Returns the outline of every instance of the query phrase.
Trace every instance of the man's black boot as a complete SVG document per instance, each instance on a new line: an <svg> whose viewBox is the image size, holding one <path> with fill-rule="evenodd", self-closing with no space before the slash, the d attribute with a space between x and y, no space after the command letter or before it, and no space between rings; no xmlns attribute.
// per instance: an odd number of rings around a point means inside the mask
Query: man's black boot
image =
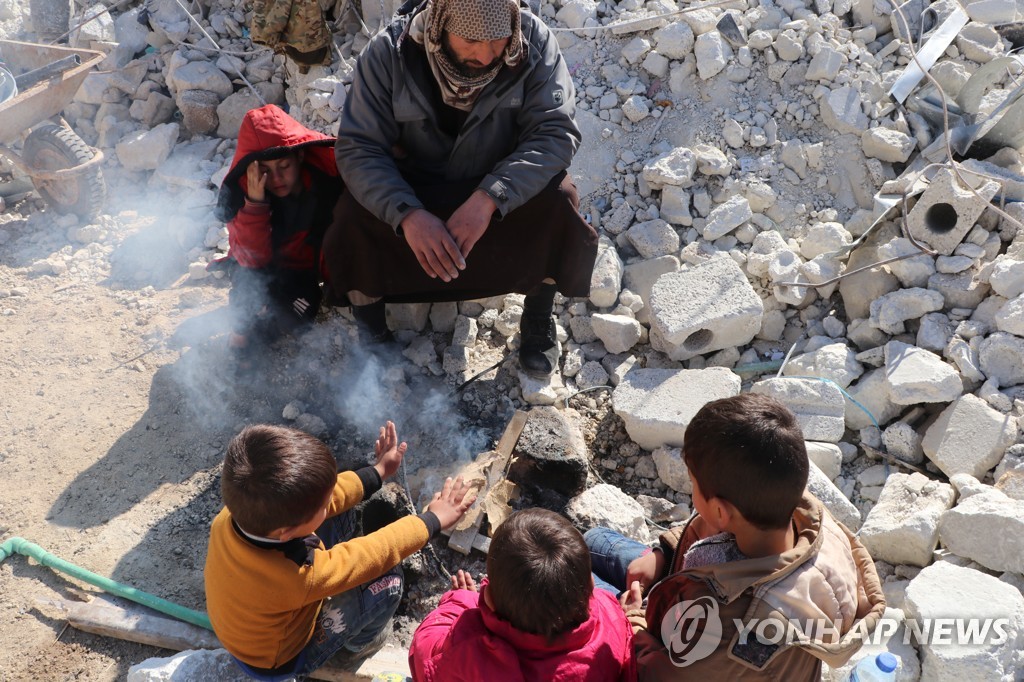
<svg viewBox="0 0 1024 682"><path fill-rule="evenodd" d="M360 329L360 336L370 343L380 343L390 341L394 338L386 325L385 306L383 299L367 305L352 305L352 313Z"/></svg>
<svg viewBox="0 0 1024 682"><path fill-rule="evenodd" d="M524 310L520 324L520 337L519 360L521 369L528 375L539 378L547 377L558 368L559 348L556 336L555 324L552 315L553 300L556 289L555 284L541 284L534 293L526 296L524 304Z"/></svg>

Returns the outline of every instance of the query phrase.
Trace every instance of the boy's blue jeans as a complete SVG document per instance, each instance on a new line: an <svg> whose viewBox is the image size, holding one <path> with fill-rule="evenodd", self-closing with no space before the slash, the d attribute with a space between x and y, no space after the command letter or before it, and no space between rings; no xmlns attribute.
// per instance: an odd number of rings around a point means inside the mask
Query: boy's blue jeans
<svg viewBox="0 0 1024 682"><path fill-rule="evenodd" d="M598 527L584 533L584 539L591 553L593 574L595 587L608 591L617 596L626 589L627 568L632 561L650 551L649 546L626 537L613 530Z"/></svg>
<svg viewBox="0 0 1024 682"><path fill-rule="evenodd" d="M248 675L265 682L281 682L303 676L320 667L338 652L357 653L372 642L387 625L398 607L403 591L403 573L400 565L376 579L325 600L321 608L312 637L296 660L294 672L271 676L263 675L238 662ZM328 549L355 536L356 527L354 511L350 510L326 520L316 532Z"/></svg>

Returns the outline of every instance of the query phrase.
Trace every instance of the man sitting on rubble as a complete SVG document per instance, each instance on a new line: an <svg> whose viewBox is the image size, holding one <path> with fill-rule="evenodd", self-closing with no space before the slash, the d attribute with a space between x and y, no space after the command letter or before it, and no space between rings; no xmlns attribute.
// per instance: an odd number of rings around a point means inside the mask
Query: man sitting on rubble
<svg viewBox="0 0 1024 682"><path fill-rule="evenodd" d="M518 359L524 372L546 376L557 367L558 351L552 314L554 292L570 296L587 296L598 243L595 231L579 216L577 191L566 171L581 139L574 118L574 86L555 39L542 22L514 0L428 0L402 9L390 27L372 39L360 56L341 120L335 153L346 188L324 242L325 277L336 300L350 300L356 318L373 339L387 338L383 303L463 300L515 292L526 294Z"/></svg>

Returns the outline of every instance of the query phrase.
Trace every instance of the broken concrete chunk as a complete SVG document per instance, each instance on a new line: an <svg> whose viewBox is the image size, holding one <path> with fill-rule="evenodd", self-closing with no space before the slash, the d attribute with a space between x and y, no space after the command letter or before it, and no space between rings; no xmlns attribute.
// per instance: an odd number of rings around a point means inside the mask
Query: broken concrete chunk
<svg viewBox="0 0 1024 682"><path fill-rule="evenodd" d="M842 388L846 388L864 372L863 366L857 362L854 351L842 343L832 343L807 353L792 358L784 370L784 374L788 376L809 375L833 380Z"/></svg>
<svg viewBox="0 0 1024 682"><path fill-rule="evenodd" d="M687 425L699 409L712 400L737 395L740 391L740 378L729 369L716 367L700 370L645 369L635 368L628 372L612 394L613 410L623 419L629 437L646 451L665 446L681 446Z"/></svg>
<svg viewBox="0 0 1024 682"><path fill-rule="evenodd" d="M884 295L870 304L870 317L872 324L889 334L899 334L905 331L904 322L919 318L928 313L937 311L942 309L945 301L941 293L927 289L917 288L910 288L895 291Z"/></svg>
<svg viewBox="0 0 1024 682"><path fill-rule="evenodd" d="M594 332L604 345L609 353L624 353L630 350L641 338L641 324L633 318L623 315L594 314L591 318L592 325Z"/></svg>
<svg viewBox="0 0 1024 682"><path fill-rule="evenodd" d="M995 379L998 385L1002 387L1024 383L1024 339L1004 332L996 332L984 339L980 344L978 351L978 359L981 370L986 377Z"/></svg>
<svg viewBox="0 0 1024 682"><path fill-rule="evenodd" d="M822 119L828 127L840 133L859 135L868 128L868 120L863 108L860 93L854 88L850 86L844 86L832 90L820 100L821 113Z"/></svg>
<svg viewBox="0 0 1024 682"><path fill-rule="evenodd" d="M587 490L571 500L566 508L566 514L579 526L587 528L602 527L609 528L642 543L650 542L650 536L646 525L644 511L640 504L613 485L607 484L600 484Z"/></svg>
<svg viewBox="0 0 1024 682"><path fill-rule="evenodd" d="M753 339L760 329L763 312L763 303L736 262L729 257L717 257L682 270L661 276L653 286L650 298L651 341L655 348L668 354L672 359L683 360L713 351L742 345Z"/></svg>
<svg viewBox="0 0 1024 682"><path fill-rule="evenodd" d="M885 370L890 389L890 398L894 403L904 405L914 405L920 403L949 402L957 399L963 392L963 385L958 372L939 357L929 351L897 341L890 341L885 347Z"/></svg>
<svg viewBox="0 0 1024 682"><path fill-rule="evenodd" d="M919 473L910 474L892 473L886 480L877 503L868 514L860 530L859 537L874 559L896 564L907 564L922 567L931 563L933 553L939 542L939 521L942 514L953 506L956 495L951 485L932 480Z"/></svg>
<svg viewBox="0 0 1024 682"><path fill-rule="evenodd" d="M674 490L686 494L692 494L692 482L680 448L666 447L658 447L652 455L660 480Z"/></svg>
<svg viewBox="0 0 1024 682"><path fill-rule="evenodd" d="M711 210L703 231L703 237L709 241L713 241L729 233L752 218L752 213L749 202L745 196L734 195Z"/></svg>
<svg viewBox="0 0 1024 682"><path fill-rule="evenodd" d="M1018 434L1018 424L1015 416L1007 415L993 409L983 400L971 394L962 396L944 410L926 431L922 444L925 454L949 477L963 472L980 479L1000 461L1009 445L1015 442Z"/></svg>
<svg viewBox="0 0 1024 682"><path fill-rule="evenodd" d="M589 455L582 434L577 425L562 412L552 407L539 407L530 410L528 420L514 448L515 458L509 470L509 478L518 483L553 489L567 496L573 496L584 490L587 479Z"/></svg>
<svg viewBox="0 0 1024 682"><path fill-rule="evenodd" d="M665 221L660 218L635 224L625 234L638 253L646 259L669 255L673 254L679 250L680 239L676 231Z"/></svg>
<svg viewBox="0 0 1024 682"><path fill-rule="evenodd" d="M906 590L905 613L921 627L928 622L934 624L939 619L953 619L962 623L983 623L998 618L1007 618L1004 628L1010 641L994 643L997 633L990 631L976 642L960 644L955 636L937 641L927 638L921 643L922 680L989 680L1012 679L1018 667L1014 657L1024 643L1024 597L1016 588L977 570L942 561L925 568L912 580Z"/></svg>
<svg viewBox="0 0 1024 682"><path fill-rule="evenodd" d="M810 462L807 488L809 492L819 499L835 519L852 531L856 531L860 528L862 519L859 510L842 492L814 463Z"/></svg>
<svg viewBox="0 0 1024 682"><path fill-rule="evenodd" d="M904 163L909 159L915 148L917 143L916 139L899 131L883 127L877 127L866 131L861 136L862 149L867 157L879 159L889 163Z"/></svg>
<svg viewBox="0 0 1024 682"><path fill-rule="evenodd" d="M696 169L696 156L690 148L678 147L649 161L643 167L643 177L653 189L659 189L666 185L689 187L692 183L692 177Z"/></svg>
<svg viewBox="0 0 1024 682"><path fill-rule="evenodd" d="M994 488L990 488L986 491L973 495L942 515L938 528L940 538L944 546L956 555L970 559L992 570L1024 573L1024 502L1012 499Z"/></svg>
<svg viewBox="0 0 1024 682"><path fill-rule="evenodd" d="M806 440L836 443L841 440L845 429L845 399L840 388L829 382L811 379L785 378L775 378L758 381L751 387L750 392L769 395L777 399L793 412Z"/></svg>
<svg viewBox="0 0 1024 682"><path fill-rule="evenodd" d="M591 278L590 299L593 304L601 309L614 306L621 288L624 265L613 243L605 237L601 237L599 244L597 257Z"/></svg>

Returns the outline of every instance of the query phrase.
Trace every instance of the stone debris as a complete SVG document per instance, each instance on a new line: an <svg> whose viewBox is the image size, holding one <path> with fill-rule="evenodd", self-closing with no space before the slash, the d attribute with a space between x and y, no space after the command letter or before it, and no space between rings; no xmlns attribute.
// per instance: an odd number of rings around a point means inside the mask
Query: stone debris
<svg viewBox="0 0 1024 682"><path fill-rule="evenodd" d="M994 635L986 637L976 643L959 643L953 638L938 642L925 641L920 647L922 680L959 680L1012 679L1020 669L1016 654L1024 645L1024 597L1018 589L978 570L943 561L926 567L912 579L906 589L906 614L920 623L937 618L973 619L979 622L1005 617L1005 641L998 644Z"/></svg>
<svg viewBox="0 0 1024 682"><path fill-rule="evenodd" d="M1008 447L1016 441L1019 433L1017 417L1001 413L976 396L968 394L961 397L947 407L927 430L922 441L922 448L929 459L946 474L951 477L960 473L966 473L980 479L1002 459Z"/></svg>
<svg viewBox="0 0 1024 682"><path fill-rule="evenodd" d="M567 507L566 512L571 519L581 527L588 528L603 526L619 532L640 542L650 542L650 537L645 520L643 507L635 500L624 493L618 488L609 484L599 484L574 497Z"/></svg>
<svg viewBox="0 0 1024 682"><path fill-rule="evenodd" d="M868 514L860 530L859 537L874 559L896 564L906 564L923 567L931 563L933 553L939 543L939 523L941 515L953 506L956 495L951 485L931 480L919 473L909 474L893 473L887 478L877 503Z"/></svg>
<svg viewBox="0 0 1024 682"><path fill-rule="evenodd" d="M942 514L938 524L938 535L944 547L958 556L970 559L991 570L1024 574L1024 502L1009 497L1001 490L985 486L985 490L960 501L955 507Z"/></svg>
<svg viewBox="0 0 1024 682"><path fill-rule="evenodd" d="M776 398L794 412L805 439L813 441L822 441L836 443L842 440L845 430L845 400L841 390L834 384L828 382L809 379L787 378L761 380L750 388L751 392L766 394Z"/></svg>

